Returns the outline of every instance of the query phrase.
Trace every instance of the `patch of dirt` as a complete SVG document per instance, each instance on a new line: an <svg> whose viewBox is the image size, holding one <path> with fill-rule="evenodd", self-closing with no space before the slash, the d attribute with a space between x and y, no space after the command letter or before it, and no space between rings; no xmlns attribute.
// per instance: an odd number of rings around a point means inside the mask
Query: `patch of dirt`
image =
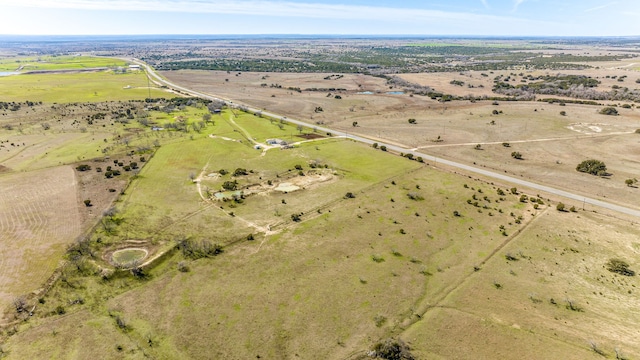
<svg viewBox="0 0 640 360"><path fill-rule="evenodd" d="M296 136L307 140L310 140L324 138L326 137L319 134L311 133L307 134L301 134Z"/></svg>

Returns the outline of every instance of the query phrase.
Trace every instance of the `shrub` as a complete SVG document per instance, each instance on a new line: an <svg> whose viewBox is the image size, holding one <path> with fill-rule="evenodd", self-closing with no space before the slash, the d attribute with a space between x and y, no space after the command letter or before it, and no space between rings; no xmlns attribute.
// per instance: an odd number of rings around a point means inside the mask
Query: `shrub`
<svg viewBox="0 0 640 360"><path fill-rule="evenodd" d="M565 211L565 204L561 202L557 204L556 209L559 211L563 211L561 212Z"/></svg>
<svg viewBox="0 0 640 360"><path fill-rule="evenodd" d="M383 145L381 147L380 145L380 150L385 151L387 151L387 147Z"/></svg>
<svg viewBox="0 0 640 360"><path fill-rule="evenodd" d="M388 339L378 343L373 346L372 352L376 358L392 360L414 360L415 358L410 352L410 348L401 340Z"/></svg>
<svg viewBox="0 0 640 360"><path fill-rule="evenodd" d="M191 270L185 261L180 261L177 265L177 269L181 272L188 272Z"/></svg>
<svg viewBox="0 0 640 360"><path fill-rule="evenodd" d="M91 201L90 199L86 199L85 201L84 199L84 204L86 207L90 207L92 206Z"/></svg>
<svg viewBox="0 0 640 360"><path fill-rule="evenodd" d="M355 196L352 192L348 192L345 194L345 198L347 199L351 199L355 198Z"/></svg>
<svg viewBox="0 0 640 360"><path fill-rule="evenodd" d="M511 156L516 159L521 160L522 158L522 154L519 152L515 151L511 153Z"/></svg>
<svg viewBox="0 0 640 360"><path fill-rule="evenodd" d="M616 108L614 107L605 107L598 112L601 114L606 115L617 116L618 114L618 112Z"/></svg>
<svg viewBox="0 0 640 360"><path fill-rule="evenodd" d="M91 166L86 164L82 164L78 166L77 165L76 170L81 171L86 171L91 170Z"/></svg>
<svg viewBox="0 0 640 360"><path fill-rule="evenodd" d="M234 171L233 176L239 176L248 175L248 171L246 169L242 168L238 168Z"/></svg>

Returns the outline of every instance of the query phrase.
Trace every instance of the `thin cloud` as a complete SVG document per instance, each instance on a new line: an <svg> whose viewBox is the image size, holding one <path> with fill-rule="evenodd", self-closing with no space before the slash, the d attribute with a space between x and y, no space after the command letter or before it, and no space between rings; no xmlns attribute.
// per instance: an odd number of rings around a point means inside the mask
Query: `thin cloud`
<svg viewBox="0 0 640 360"><path fill-rule="evenodd" d="M489 5L487 0L481 0L481 2L485 8L489 9Z"/></svg>
<svg viewBox="0 0 640 360"><path fill-rule="evenodd" d="M516 12L517 11L519 6L526 1L528 0L514 0L514 5L513 12Z"/></svg>
<svg viewBox="0 0 640 360"><path fill-rule="evenodd" d="M606 8L614 5L618 4L617 0L616 2L613 2L594 7L584 10L584 12L591 12Z"/></svg>
<svg viewBox="0 0 640 360"><path fill-rule="evenodd" d="M199 13L235 14L266 16L319 18L335 19L417 21L442 20L471 21L489 22L510 20L522 22L528 20L497 16L457 12L449 12L437 10L384 7L355 5L308 3L302 3L275 1L249 0L244 1L198 0L172 0L168 1L158 0L62 0L58 1L42 0L5 0L3 6L69 9L96 10L144 11ZM517 5L525 0L516 0ZM488 1L481 0L484 4Z"/></svg>

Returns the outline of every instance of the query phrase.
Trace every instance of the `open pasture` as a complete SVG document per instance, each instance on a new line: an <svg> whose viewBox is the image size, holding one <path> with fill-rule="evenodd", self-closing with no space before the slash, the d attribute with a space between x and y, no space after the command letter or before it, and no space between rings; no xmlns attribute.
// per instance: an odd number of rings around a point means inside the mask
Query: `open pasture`
<svg viewBox="0 0 640 360"><path fill-rule="evenodd" d="M152 98L167 97L173 96L151 84L151 90L147 81L146 75L142 72L119 74L102 70L103 72L81 73L43 74L27 74L12 76L0 77L0 97L5 101L26 101L24 100L62 103L115 101L118 100L143 100L151 95Z"/></svg>
<svg viewBox="0 0 640 360"><path fill-rule="evenodd" d="M640 233L638 225L596 214L585 212L574 213L558 212L554 209L537 217L528 228L502 249L477 272L473 273L459 288L423 316L424 320L415 324L401 336L418 350L415 355L426 358L441 356L446 358L469 359L501 357L511 358L526 357L534 353L543 358L584 359L615 358L617 353L623 358L635 358L640 352L636 339L637 333L638 314L632 310L638 307L637 289L640 284L637 276L624 276L607 270L607 262L614 258L633 263L632 270L636 271L640 245L637 238Z"/></svg>
<svg viewBox="0 0 640 360"><path fill-rule="evenodd" d="M125 67L129 64L122 60L112 58L83 56L41 56L39 57L26 57L10 58L0 59L0 71L17 71L22 72L46 70L50 71L57 70L69 70L108 67L114 68L119 67Z"/></svg>
<svg viewBox="0 0 640 360"><path fill-rule="evenodd" d="M285 166L306 152L320 152L333 161L334 167L347 169L331 187L336 190L321 200L312 193L325 190L321 186L288 194L279 213L305 212L301 222L290 221L267 238L258 233L253 241L244 239L226 247L225 252L214 259L190 261L177 254L150 271L151 281L142 284L133 282L135 288L104 303L97 301L93 291L117 291L115 285L130 286L117 279L109 281L99 290L90 284L92 278L81 278L90 294L81 295L91 303L96 321L115 312L129 323L128 338L141 345L150 334L158 343L144 351L154 357L209 358L213 348L217 357L242 358L251 357L280 358L296 352L301 357L345 358L365 351L374 339L400 334L404 328L418 321L420 312L452 291L500 246L526 225L545 205L536 210L531 203L520 203L518 195L498 195L496 186L458 175L446 173L350 142L321 143L317 147L295 149L298 153L271 149ZM135 195L123 202L122 216L125 220L120 232L137 236L132 229L143 226L130 215L144 195L160 209L159 201L172 201L172 209L198 209L198 198L183 192L196 187L185 178L169 180L173 185L159 187L166 200L143 193L152 190L141 181L150 180L173 160L171 145L164 145L128 191ZM261 205L259 198L248 197L234 208L224 202L224 211L206 210L198 213L199 219L185 218L187 235L199 238L215 237L217 242L252 229L238 227L242 218L275 216ZM207 147L203 140L186 141L182 157L173 166L191 161L195 165L201 165L194 152L217 154L213 159L221 165L242 159L259 175L259 153L246 145L213 139L213 145ZM79 291L57 287L47 299L47 308L54 308L59 301ZM11 355L39 354L52 344L46 335L41 341L48 344L44 349L8 346ZM224 145L236 154L237 160L212 152ZM58 341L65 351L81 351L70 341ZM188 261L189 272L172 271L177 263ZM33 335L29 331L14 336L16 345ZM310 205L318 206L323 200L326 205L306 215ZM353 190L354 197L345 197L340 188ZM231 226L220 229L221 221L237 221ZM264 159L271 169L278 162L274 159ZM60 319L55 327L66 328L66 320ZM156 210L150 207L146 214L152 219ZM94 334L94 338L114 342L102 335ZM228 217L228 209L237 213L234 218ZM59 338L75 335L61 332ZM248 150L245 154L238 146L245 146ZM504 235L498 225L504 225Z"/></svg>

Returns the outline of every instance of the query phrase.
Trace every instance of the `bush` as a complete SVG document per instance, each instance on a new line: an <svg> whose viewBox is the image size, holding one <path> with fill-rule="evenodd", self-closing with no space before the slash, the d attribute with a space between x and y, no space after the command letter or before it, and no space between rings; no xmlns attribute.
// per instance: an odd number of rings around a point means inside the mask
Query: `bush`
<svg viewBox="0 0 640 360"><path fill-rule="evenodd" d="M511 155L514 158L520 160L522 159L522 154L520 152L514 151L516 152L512 152Z"/></svg>
<svg viewBox="0 0 640 360"><path fill-rule="evenodd" d="M177 265L177 269L181 272L188 272L191 270L185 261L180 261Z"/></svg>
<svg viewBox="0 0 640 360"><path fill-rule="evenodd" d="M374 345L372 351L375 357L376 358L392 360L414 360L415 358L410 352L410 348L401 340L388 339L378 343Z"/></svg>
<svg viewBox="0 0 640 360"><path fill-rule="evenodd" d="M86 164L82 164L78 166L77 165L76 170L81 171L86 171L91 170L91 166Z"/></svg>
<svg viewBox="0 0 640 360"><path fill-rule="evenodd" d="M248 171L246 169L242 168L238 168L234 171L233 176L239 176L248 175Z"/></svg>
<svg viewBox="0 0 640 360"><path fill-rule="evenodd" d="M618 114L618 112L616 108L614 107L605 107L598 112L601 114L606 115L617 116Z"/></svg>
<svg viewBox="0 0 640 360"><path fill-rule="evenodd" d="M582 162L576 167L576 171L588 173L593 175L602 176L606 175L607 166L601 161L593 159L589 159Z"/></svg>
<svg viewBox="0 0 640 360"><path fill-rule="evenodd" d="M565 204L561 202L557 204L556 209L559 211L563 211L561 212L565 211Z"/></svg>

